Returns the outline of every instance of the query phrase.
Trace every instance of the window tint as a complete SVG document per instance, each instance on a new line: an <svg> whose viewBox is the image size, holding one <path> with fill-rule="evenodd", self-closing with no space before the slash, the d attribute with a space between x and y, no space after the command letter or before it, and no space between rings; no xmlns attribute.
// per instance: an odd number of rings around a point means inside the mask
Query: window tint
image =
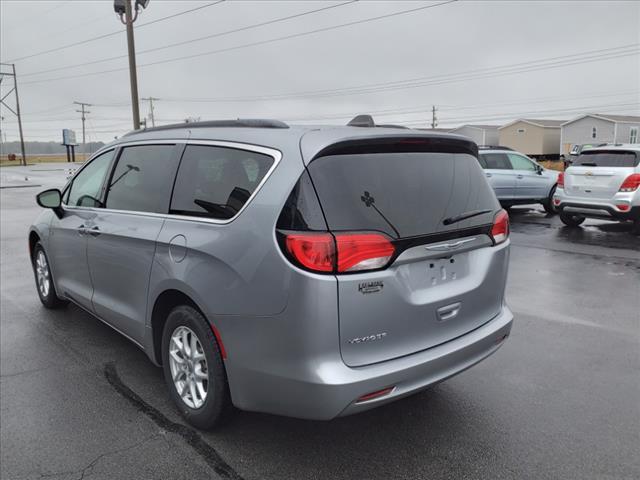
<svg viewBox="0 0 640 480"><path fill-rule="evenodd" d="M224 147L188 145L183 156L176 179L170 213L222 219L228 219L236 215L251 196L274 162L273 157L260 153Z"/></svg>
<svg viewBox="0 0 640 480"><path fill-rule="evenodd" d="M484 168L491 169L512 169L511 163L509 162L508 158L505 154L501 153L487 153L479 155L484 161L486 165Z"/></svg>
<svg viewBox="0 0 640 480"><path fill-rule="evenodd" d="M493 191L486 181L474 155L460 153L406 152L402 153L371 153L338 155L322 157L311 162L308 168L319 198L329 228L334 231L382 231L394 238L403 238L472 227L492 223L494 213L499 207ZM445 225L444 219L482 210L488 211L461 221Z"/></svg>
<svg viewBox="0 0 640 480"><path fill-rule="evenodd" d="M114 149L102 154L95 158L86 166L82 170L74 179L70 187L66 193L65 203L69 206L100 207L100 203L101 189L111 161L114 154Z"/></svg>
<svg viewBox="0 0 640 480"><path fill-rule="evenodd" d="M535 171L536 169L534 163L528 159L520 155L509 153L508 157L513 169L516 170L522 170Z"/></svg>
<svg viewBox="0 0 640 480"><path fill-rule="evenodd" d="M115 169L111 177L107 192L106 207L110 209L161 213L166 213L173 179L174 165L176 160L175 145L144 145L144 146L125 147L120 155Z"/></svg>
<svg viewBox="0 0 640 480"><path fill-rule="evenodd" d="M637 154L631 151L589 151L587 150L577 157L572 164L574 166L586 166L609 167L635 167L639 165L640 159Z"/></svg>
<svg viewBox="0 0 640 480"><path fill-rule="evenodd" d="M305 171L290 194L283 208L277 224L277 228L285 230L294 230L301 231L316 230L326 231L327 227L317 197L310 179L308 173Z"/></svg>

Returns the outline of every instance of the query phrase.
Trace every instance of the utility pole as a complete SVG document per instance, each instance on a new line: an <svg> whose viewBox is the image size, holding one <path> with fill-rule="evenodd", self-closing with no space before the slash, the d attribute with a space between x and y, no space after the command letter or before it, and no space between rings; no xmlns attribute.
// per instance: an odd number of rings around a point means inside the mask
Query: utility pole
<svg viewBox="0 0 640 480"><path fill-rule="evenodd" d="M17 117L19 130L21 148L22 158L22 165L26 166L27 162L26 157L23 132L21 120L20 108L18 92L17 77L16 75L15 64L8 64L0 63L0 84L5 75L12 76L14 81L13 88L0 99L0 104L3 105ZM15 110L10 107L4 100L12 93L15 93ZM12 70L11 73L2 71L1 67L7 67L11 66Z"/></svg>
<svg viewBox="0 0 640 480"><path fill-rule="evenodd" d="M154 111L153 100L157 101L161 99L154 97L149 97L147 98L142 98L142 100L144 100L149 101L150 109L150 118L152 126L153 127L155 127L155 122Z"/></svg>
<svg viewBox="0 0 640 480"><path fill-rule="evenodd" d="M73 103L81 106L81 110L76 110L76 112L81 113L82 127L82 135L83 153L86 158L86 145L85 128L86 114L92 113L84 108L87 107L92 106L91 104L80 102L74 101Z"/></svg>
<svg viewBox="0 0 640 480"><path fill-rule="evenodd" d="M432 129L437 127L438 123L437 122L437 116L436 114L437 110L435 105L433 105L432 108L432 118L431 127Z"/></svg>
<svg viewBox="0 0 640 480"><path fill-rule="evenodd" d="M132 11L131 0L114 0L114 10L119 16L121 21L126 27L128 51L131 95L133 122L133 126L135 130L140 130L140 125L139 106L136 63L133 24L136 20L138 16L140 7L144 9L148 4L149 0L135 0L135 16Z"/></svg>

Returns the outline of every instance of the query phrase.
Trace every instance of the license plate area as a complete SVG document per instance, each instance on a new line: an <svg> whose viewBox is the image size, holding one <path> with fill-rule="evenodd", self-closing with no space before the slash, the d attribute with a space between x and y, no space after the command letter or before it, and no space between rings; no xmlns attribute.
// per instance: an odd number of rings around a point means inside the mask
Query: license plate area
<svg viewBox="0 0 640 480"><path fill-rule="evenodd" d="M431 259L427 260L426 264L429 286L435 286L454 282L466 276L468 269L468 252L445 258Z"/></svg>

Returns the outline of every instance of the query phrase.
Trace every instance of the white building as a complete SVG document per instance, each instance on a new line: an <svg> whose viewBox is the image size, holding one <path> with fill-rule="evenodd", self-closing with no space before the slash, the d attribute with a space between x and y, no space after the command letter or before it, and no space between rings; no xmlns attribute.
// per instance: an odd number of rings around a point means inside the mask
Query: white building
<svg viewBox="0 0 640 480"><path fill-rule="evenodd" d="M498 125L480 125L468 124L449 130L449 133L451 133L465 136L471 139L478 145L486 145L497 146L499 140Z"/></svg>
<svg viewBox="0 0 640 480"><path fill-rule="evenodd" d="M560 145L560 154L568 154L573 145L608 143L640 143L640 117L636 116L610 115L608 114L586 114L566 122L561 125Z"/></svg>

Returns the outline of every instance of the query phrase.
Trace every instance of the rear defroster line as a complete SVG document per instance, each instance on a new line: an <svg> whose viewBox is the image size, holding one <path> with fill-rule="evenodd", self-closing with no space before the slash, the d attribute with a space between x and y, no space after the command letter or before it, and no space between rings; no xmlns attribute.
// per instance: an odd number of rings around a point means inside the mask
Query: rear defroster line
<svg viewBox="0 0 640 480"><path fill-rule="evenodd" d="M180 435L203 459L219 476L225 479L236 480L243 480L241 476L229 465L222 458L217 451L206 442L202 438L194 429L170 420L158 410L147 403L138 395L122 382L118 374L114 362L109 362L104 367L104 374L107 380L114 388L121 395L138 410L147 416L162 429Z"/></svg>

